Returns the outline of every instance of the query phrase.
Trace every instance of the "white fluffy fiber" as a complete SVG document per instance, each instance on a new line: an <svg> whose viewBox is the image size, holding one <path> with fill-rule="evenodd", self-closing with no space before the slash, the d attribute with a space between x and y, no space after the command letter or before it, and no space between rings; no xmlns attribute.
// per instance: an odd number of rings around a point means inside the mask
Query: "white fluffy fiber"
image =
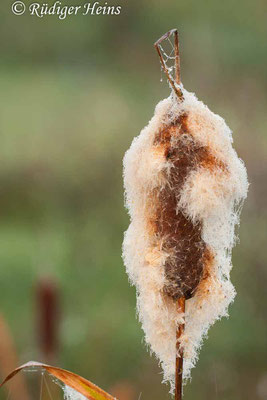
<svg viewBox="0 0 267 400"><path fill-rule="evenodd" d="M208 147L213 155L227 166L226 171L200 167L189 174L182 189L181 197L177 201L177 206L193 221L203 221L202 239L210 246L215 257L214 265L208 279L204 284L200 284L194 297L186 301L186 328L181 340L184 351L184 380L189 379L191 369L197 361L198 351L209 328L217 319L227 315L227 310L235 295L235 290L229 279L231 267L231 250L235 242L234 226L239 222L240 206L247 193L248 184L245 166L233 149L231 132L221 117L213 113L191 93L183 89L184 101L179 103L174 95L160 102L156 107L154 116L149 123L133 141L124 158L124 177L126 205L129 211L131 222L124 239L123 248L123 257L130 280L137 287L137 310L145 335L145 340L159 360L163 370L164 381L169 382L173 392L175 376L175 342L177 325L183 322L184 315L177 312L177 306L172 299L163 294L164 280L164 263L167 256L161 249L161 244L154 236L149 228L148 214L154 210L149 195L153 188L158 188L165 183L169 165L160 149L153 145L155 135L167 126L181 114L186 112L188 116L188 125L195 140Z"/></svg>
<svg viewBox="0 0 267 400"><path fill-rule="evenodd" d="M87 400L87 398L82 394L76 390L67 385L65 385L63 386L64 400Z"/></svg>

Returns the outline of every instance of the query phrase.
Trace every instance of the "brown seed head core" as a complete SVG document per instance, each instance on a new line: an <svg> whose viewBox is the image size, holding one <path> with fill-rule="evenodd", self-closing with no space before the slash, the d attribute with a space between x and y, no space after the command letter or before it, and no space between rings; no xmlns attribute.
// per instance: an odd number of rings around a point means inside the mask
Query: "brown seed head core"
<svg viewBox="0 0 267 400"><path fill-rule="evenodd" d="M162 250L169 254L164 266L165 270L166 283L164 288L164 292L175 300L181 297L188 299L193 296L201 280L206 278L208 274L208 270L213 261L213 255L210 249L201 237L202 227L202 221L192 222L177 206L183 186L190 172L201 166L208 168L223 168L222 163L217 161L211 154L208 148L198 143L190 132L188 125L188 118L187 114L182 114L175 122L157 134L153 144L156 146L164 146L164 155L170 164L170 168L166 174L166 184L162 187L155 189L153 193L153 202L155 206L155 213L151 222L156 236L162 240Z"/></svg>

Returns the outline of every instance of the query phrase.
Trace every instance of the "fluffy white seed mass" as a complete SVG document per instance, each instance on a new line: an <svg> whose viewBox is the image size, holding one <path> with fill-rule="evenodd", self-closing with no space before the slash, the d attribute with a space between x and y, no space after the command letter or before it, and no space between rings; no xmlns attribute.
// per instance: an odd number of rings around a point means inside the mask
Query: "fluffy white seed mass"
<svg viewBox="0 0 267 400"><path fill-rule="evenodd" d="M67 385L65 385L63 386L64 400L87 400L87 398L79 392Z"/></svg>
<svg viewBox="0 0 267 400"><path fill-rule="evenodd" d="M235 295L235 290L230 281L231 259L231 250L235 242L235 226L239 221L239 216L242 200L246 197L248 185L245 166L232 147L232 133L222 118L212 112L192 94L183 89L184 101L180 101L173 95L159 103L156 107L154 116L149 123L133 141L124 158L124 173L125 199L131 220L129 227L125 234L123 246L123 257L131 283L135 285L137 290L137 310L145 335L146 342L157 357L163 369L164 381L169 383L173 392L175 379L175 366L176 330L178 325L186 321L184 333L180 339L184 352L184 363L183 380L189 379L191 369L197 361L198 351L209 328L216 320L227 315L227 310ZM176 210L193 223L201 225L201 237L212 256L212 260L193 294L186 302L185 316L177 311L177 301L166 293L166 276L165 263L172 257L171 250L165 245L167 239L161 236L151 229L151 219L156 214L153 193L161 193L168 185L174 165L166 155L165 147L157 145L157 138L167 127L174 126L180 115L187 115L187 128L189 133L178 134L174 132L170 140L170 147L175 150L191 141L200 148L207 149L212 158L220 167L211 167L202 162L189 170L179 190L172 186L171 190L177 190L176 201Z"/></svg>

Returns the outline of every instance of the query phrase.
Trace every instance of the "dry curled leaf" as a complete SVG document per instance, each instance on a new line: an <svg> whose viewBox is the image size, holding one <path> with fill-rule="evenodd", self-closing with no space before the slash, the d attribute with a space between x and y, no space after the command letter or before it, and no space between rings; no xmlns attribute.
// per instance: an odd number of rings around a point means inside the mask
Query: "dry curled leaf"
<svg viewBox="0 0 267 400"><path fill-rule="evenodd" d="M19 372L25 369L35 367L39 367L44 369L53 376L61 381L66 385L72 388L83 395L90 400L116 400L114 397L107 393L97 386L91 382L84 378L76 374L66 370L37 362L31 361L17 368L10 373L4 380L0 385L1 387L7 382L11 379Z"/></svg>

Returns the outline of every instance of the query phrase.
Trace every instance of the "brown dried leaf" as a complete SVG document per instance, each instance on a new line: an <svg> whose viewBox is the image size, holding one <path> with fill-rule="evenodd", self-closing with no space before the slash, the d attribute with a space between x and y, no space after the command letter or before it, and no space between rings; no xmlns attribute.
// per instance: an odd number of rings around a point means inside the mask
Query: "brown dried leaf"
<svg viewBox="0 0 267 400"><path fill-rule="evenodd" d="M114 397L104 391L100 388L84 378L76 374L66 370L37 362L31 361L17 368L10 373L4 380L0 385L1 387L7 382L14 377L17 373L26 368L39 367L44 369L56 378L63 382L65 384L74 389L83 395L90 400L116 400Z"/></svg>

